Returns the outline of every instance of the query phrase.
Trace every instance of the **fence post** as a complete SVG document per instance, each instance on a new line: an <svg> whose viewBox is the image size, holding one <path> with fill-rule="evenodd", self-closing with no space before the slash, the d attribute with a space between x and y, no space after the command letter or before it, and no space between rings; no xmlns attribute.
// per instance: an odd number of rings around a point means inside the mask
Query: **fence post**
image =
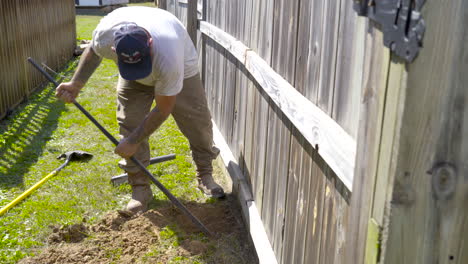
<svg viewBox="0 0 468 264"><path fill-rule="evenodd" d="M161 9L167 10L167 1L165 0L154 0L156 6Z"/></svg>
<svg viewBox="0 0 468 264"><path fill-rule="evenodd" d="M197 45L197 31L198 25L197 10L198 0L188 0L187 21L187 31L195 46Z"/></svg>

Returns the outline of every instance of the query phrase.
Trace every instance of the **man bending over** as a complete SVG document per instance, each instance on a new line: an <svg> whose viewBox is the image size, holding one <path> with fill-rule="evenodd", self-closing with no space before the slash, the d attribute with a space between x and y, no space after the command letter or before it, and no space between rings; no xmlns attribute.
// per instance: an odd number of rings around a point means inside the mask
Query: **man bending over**
<svg viewBox="0 0 468 264"><path fill-rule="evenodd" d="M123 158L118 165L128 173L128 180L132 188L132 197L126 209L135 212L146 211L152 196L149 177L128 159L133 155L146 166L149 166L150 155L148 137L172 114L181 132L188 138L194 161L196 165L199 187L205 194L219 198L224 196L224 190L212 178L212 160L217 157L219 150L213 146L211 115L207 105L206 95L199 76L197 52L185 28L177 18L168 12L157 8L143 7L123 7L112 12L102 19L94 32L91 44L82 55L77 69L71 81L59 85L56 95L66 102L73 102L87 81L99 65L103 57L116 61L120 74L117 86L117 119L122 139L114 151ZM151 110L152 100L156 100L156 106Z"/></svg>

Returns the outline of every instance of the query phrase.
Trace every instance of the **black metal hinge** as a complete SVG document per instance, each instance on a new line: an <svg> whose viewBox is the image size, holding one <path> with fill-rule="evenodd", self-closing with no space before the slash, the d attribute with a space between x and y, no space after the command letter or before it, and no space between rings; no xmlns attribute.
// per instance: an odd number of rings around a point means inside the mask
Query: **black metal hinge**
<svg viewBox="0 0 468 264"><path fill-rule="evenodd" d="M394 53L408 62L412 62L416 57L419 51L422 46L422 42L425 30L425 24L420 11L426 0L354 0L354 8L360 16L365 16L381 25L384 36L384 45L390 48Z"/></svg>

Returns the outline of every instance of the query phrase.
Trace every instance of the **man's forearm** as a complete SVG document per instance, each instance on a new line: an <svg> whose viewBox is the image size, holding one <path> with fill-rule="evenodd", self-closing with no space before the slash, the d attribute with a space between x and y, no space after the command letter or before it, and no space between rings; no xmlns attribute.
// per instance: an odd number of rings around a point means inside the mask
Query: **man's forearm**
<svg viewBox="0 0 468 264"><path fill-rule="evenodd" d="M90 46L85 49L85 50L81 56L80 61L73 77L71 81L83 87L94 72L99 65L102 60L102 58L98 56Z"/></svg>
<svg viewBox="0 0 468 264"><path fill-rule="evenodd" d="M170 113L165 113L159 110L157 105L146 117L142 123L129 135L128 140L130 143L135 144L140 143L144 139L149 136L160 127L161 124L166 120Z"/></svg>

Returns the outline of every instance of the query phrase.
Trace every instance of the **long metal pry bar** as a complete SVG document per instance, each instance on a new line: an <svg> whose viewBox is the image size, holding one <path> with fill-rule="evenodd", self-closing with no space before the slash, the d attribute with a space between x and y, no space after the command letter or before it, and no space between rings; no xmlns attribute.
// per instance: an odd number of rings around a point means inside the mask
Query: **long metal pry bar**
<svg viewBox="0 0 468 264"><path fill-rule="evenodd" d="M146 168L139 160L132 156L130 160L134 162L140 169L146 173L146 174L151 180L170 200L173 204L177 207L204 233L208 236L215 237L215 234L210 231L202 224L200 220L191 213L176 197L155 178ZM117 146L119 143L94 117L77 102L73 100L73 103L83 114L87 116L90 121L94 123L109 140ZM55 80L55 79L42 69L32 58L28 58L28 61L38 70L51 82L55 85L56 89L59 84Z"/></svg>

